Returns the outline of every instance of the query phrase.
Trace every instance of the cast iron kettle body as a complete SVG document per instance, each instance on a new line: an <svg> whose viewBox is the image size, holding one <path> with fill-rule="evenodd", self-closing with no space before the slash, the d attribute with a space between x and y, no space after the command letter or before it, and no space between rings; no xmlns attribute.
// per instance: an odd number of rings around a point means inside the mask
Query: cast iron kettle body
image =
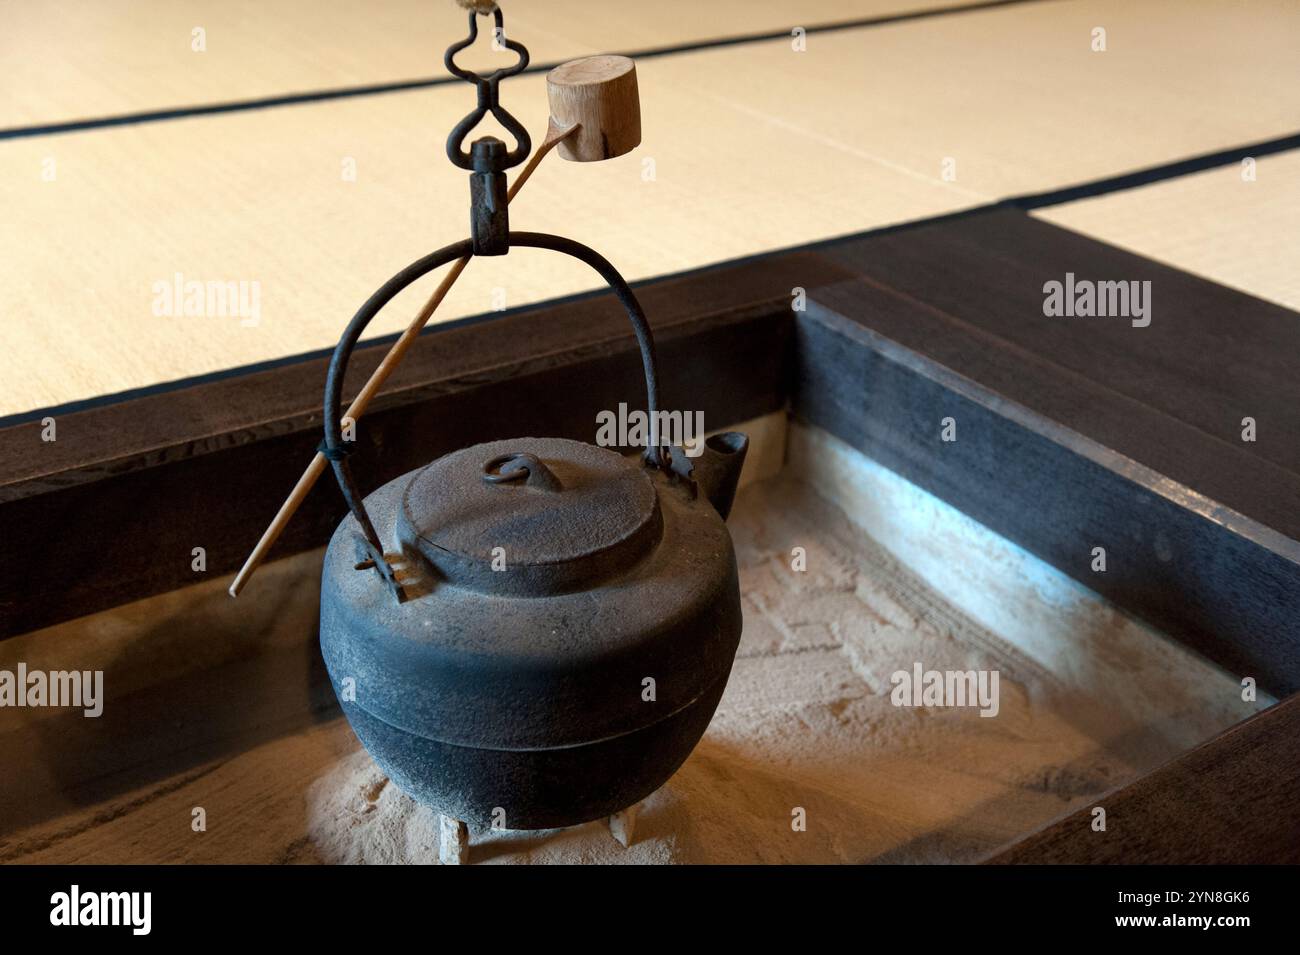
<svg viewBox="0 0 1300 955"><path fill-rule="evenodd" d="M470 252L468 240L431 254L394 277L359 310L335 351L326 388L324 449L352 511L333 535L324 563L321 604L321 647L340 705L369 754L399 787L419 801L474 826L535 829L575 825L631 806L663 784L684 761L705 731L726 685L742 629L737 567L726 523L748 440L734 431L710 437L698 459L659 444L654 343L638 301L618 273L593 250L559 237L511 232L509 244L556 249L586 261L608 281L628 312L641 349L651 426L645 455L636 458L575 440L528 437L480 444L449 454L360 498L342 439L339 411L345 365L363 329L383 305L416 277Z"/></svg>
<svg viewBox="0 0 1300 955"><path fill-rule="evenodd" d="M649 795L677 770L706 730L727 682L742 628L736 565L729 535L706 490L628 460L615 452L572 440L523 438L464 448L389 483L366 498L366 508L406 564L400 573L407 598L397 602L378 574L357 571L356 524L350 516L338 527L325 557L320 642L333 684L352 727L377 763L406 793L440 811L475 825L517 829L560 828L608 815ZM708 454L729 461L742 457L743 437L717 436ZM526 469L521 480L484 480L510 474L512 465ZM712 472L725 481L731 464ZM349 676L356 693L343 692Z"/></svg>

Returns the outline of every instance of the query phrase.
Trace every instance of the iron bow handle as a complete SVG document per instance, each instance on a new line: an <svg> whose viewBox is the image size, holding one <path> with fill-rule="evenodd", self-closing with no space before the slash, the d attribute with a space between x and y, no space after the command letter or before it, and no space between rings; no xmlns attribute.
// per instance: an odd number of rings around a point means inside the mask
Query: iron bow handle
<svg viewBox="0 0 1300 955"><path fill-rule="evenodd" d="M422 276L442 266L473 254L473 240L467 239L438 250L410 264L375 291L352 318L334 350L329 364L323 402L324 436L320 449L330 461L342 494L361 531L361 545L366 555L365 566L373 565L400 600L404 594L384 556L384 548L370 518L350 466L351 442L343 442L341 420L342 390L350 357L367 326L390 300ZM644 458L647 466L672 471L672 462L657 432L659 400L655 345L646 317L633 291L611 263L593 249L571 239L543 233L510 232L509 245L553 250L578 259L594 269L615 293L628 315L640 350L647 394L647 408L651 427Z"/></svg>

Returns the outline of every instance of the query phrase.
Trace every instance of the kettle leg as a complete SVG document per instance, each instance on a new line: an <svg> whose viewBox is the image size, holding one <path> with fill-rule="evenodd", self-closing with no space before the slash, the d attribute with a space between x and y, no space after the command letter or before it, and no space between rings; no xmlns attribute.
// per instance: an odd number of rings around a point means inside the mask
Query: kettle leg
<svg viewBox="0 0 1300 955"><path fill-rule="evenodd" d="M612 836L625 848L629 848L634 839L634 831L636 818L641 805L637 803L611 815L609 819L609 825Z"/></svg>
<svg viewBox="0 0 1300 955"><path fill-rule="evenodd" d="M439 844L439 862L445 865L460 865L468 863L469 839L468 828L465 822L440 813L439 818L440 839Z"/></svg>

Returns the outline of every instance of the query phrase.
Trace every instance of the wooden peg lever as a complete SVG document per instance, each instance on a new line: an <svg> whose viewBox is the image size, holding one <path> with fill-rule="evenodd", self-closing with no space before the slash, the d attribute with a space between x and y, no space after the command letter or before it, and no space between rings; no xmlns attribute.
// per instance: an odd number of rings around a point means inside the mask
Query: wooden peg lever
<svg viewBox="0 0 1300 955"><path fill-rule="evenodd" d="M551 71L547 78L548 94L551 117L562 125L578 125L577 132L560 144L558 151L564 159L582 162L600 161L626 154L641 143L639 96L635 66L629 57L614 55L595 55L567 62Z"/></svg>

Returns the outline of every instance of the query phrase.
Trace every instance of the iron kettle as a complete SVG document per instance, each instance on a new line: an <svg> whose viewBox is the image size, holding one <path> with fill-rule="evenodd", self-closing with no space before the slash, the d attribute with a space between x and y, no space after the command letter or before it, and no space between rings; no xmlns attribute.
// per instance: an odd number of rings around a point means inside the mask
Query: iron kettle
<svg viewBox="0 0 1300 955"><path fill-rule="evenodd" d="M616 290L634 324L644 363L652 433L642 456L629 456L569 438L520 438L483 443L448 454L360 498L341 436L339 406L346 361L365 323L403 284L368 302L336 349L325 394L326 450L352 512L336 529L324 558L319 641L332 683L349 722L372 757L399 787L418 801L472 826L537 829L575 825L628 808L660 787L685 760L706 730L725 688L743 627L735 552L725 524L749 441L732 431L708 438L698 458L659 443L653 339L633 294L603 258L578 247ZM421 260L425 271L464 252L461 243Z"/></svg>

